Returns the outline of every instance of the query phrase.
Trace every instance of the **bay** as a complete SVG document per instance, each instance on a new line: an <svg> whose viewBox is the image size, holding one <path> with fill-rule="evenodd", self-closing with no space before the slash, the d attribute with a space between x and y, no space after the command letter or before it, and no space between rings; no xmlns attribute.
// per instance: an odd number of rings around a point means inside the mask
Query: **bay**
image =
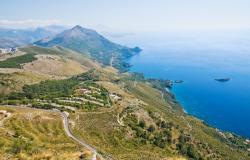
<svg viewBox="0 0 250 160"><path fill-rule="evenodd" d="M230 31L220 32L181 32L133 34L110 38L116 42L130 46L140 46L144 51L130 59L132 66L131 71L144 73L147 78L156 78L176 80L183 80L184 83L174 85L173 89L171 90L187 112L203 120L207 123L219 129L232 132L250 138L250 35L248 31ZM216 78L231 78L230 81L222 83L214 80Z"/></svg>

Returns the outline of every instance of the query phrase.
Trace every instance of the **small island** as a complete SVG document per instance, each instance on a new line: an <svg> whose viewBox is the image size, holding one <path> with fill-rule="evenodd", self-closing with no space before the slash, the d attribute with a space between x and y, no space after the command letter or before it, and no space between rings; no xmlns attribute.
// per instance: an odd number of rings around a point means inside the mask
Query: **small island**
<svg viewBox="0 0 250 160"><path fill-rule="evenodd" d="M173 82L178 83L183 83L185 81L181 80L176 80Z"/></svg>
<svg viewBox="0 0 250 160"><path fill-rule="evenodd" d="M216 81L221 82L227 82L231 80L231 78L215 78Z"/></svg>

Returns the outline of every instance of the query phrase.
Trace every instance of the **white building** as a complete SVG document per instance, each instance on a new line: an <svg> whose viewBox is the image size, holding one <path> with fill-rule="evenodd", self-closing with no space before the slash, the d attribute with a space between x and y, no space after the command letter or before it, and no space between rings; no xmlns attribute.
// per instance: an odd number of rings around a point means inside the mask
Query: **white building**
<svg viewBox="0 0 250 160"><path fill-rule="evenodd" d="M12 53L12 54L18 51L18 48L10 48L4 49L6 48L0 48L0 54L3 54Z"/></svg>

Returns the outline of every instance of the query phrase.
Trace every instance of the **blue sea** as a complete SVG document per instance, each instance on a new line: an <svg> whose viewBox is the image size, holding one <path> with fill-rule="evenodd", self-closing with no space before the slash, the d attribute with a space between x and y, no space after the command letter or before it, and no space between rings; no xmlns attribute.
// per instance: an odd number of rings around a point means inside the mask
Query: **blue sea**
<svg viewBox="0 0 250 160"><path fill-rule="evenodd" d="M184 83L174 85L173 89L171 90L187 112L203 120L207 123L215 127L225 131L230 131L243 136L250 138L250 31L212 31L208 32L181 32L132 34L109 37L114 41L129 46L140 46L143 50L141 53L131 58L130 62L133 66L130 71L144 73L146 77L176 80L183 80ZM232 79L230 81L222 83L214 80L216 78L224 78L227 77Z"/></svg>

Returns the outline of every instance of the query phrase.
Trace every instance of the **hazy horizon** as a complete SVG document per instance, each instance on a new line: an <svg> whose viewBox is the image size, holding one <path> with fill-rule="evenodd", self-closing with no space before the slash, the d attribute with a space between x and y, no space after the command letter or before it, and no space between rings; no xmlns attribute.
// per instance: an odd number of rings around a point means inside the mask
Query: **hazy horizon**
<svg viewBox="0 0 250 160"><path fill-rule="evenodd" d="M249 19L250 15L250 11L248 7L250 2L245 0L223 0L219 1L214 0L208 1L188 0L190 1L179 0L173 1L167 0L145 1L139 0L135 1L129 0L125 1L115 0L100 1L92 0L74 0L72 1L60 0L48 1L50 0L37 1L33 4L31 0L16 1L18 0L6 1L1 2L2 8L0 12L0 27L19 28L28 28L51 25L60 25L73 26L78 24L88 28L105 31L126 32L151 32L184 31L197 31L212 30L243 30L250 28L250 23Z"/></svg>

